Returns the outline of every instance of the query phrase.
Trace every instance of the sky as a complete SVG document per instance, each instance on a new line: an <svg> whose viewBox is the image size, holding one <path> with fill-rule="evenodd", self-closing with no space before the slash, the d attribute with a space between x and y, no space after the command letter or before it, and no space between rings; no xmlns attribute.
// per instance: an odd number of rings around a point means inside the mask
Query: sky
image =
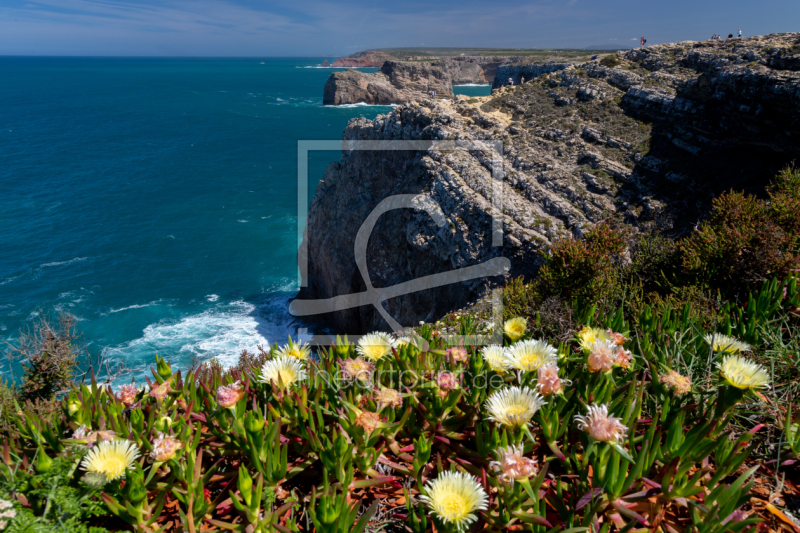
<svg viewBox="0 0 800 533"><path fill-rule="evenodd" d="M318 0L182 0L144 1L112 0L0 0L0 55L207 56L249 57L286 56L344 56L366 48L417 47L579 48L597 45L619 48L633 47L643 35L649 44L706 39L714 33L725 35L741 29L746 36L800 30L800 0L672 0L668 1L596 0L449 0L429 1L345 0L332 3Z"/></svg>

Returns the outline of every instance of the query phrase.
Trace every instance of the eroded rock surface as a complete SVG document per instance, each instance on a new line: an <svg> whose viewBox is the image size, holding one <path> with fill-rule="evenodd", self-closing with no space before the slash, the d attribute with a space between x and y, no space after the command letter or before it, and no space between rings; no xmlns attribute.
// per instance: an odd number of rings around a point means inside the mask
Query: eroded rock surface
<svg viewBox="0 0 800 533"><path fill-rule="evenodd" d="M500 140L503 144L501 177L503 238L501 247L491 246L492 155L489 150L344 151L340 162L331 163L313 198L301 254L308 257L307 285L298 298L326 298L365 290L353 256L353 241L362 222L380 201L393 194L421 194L440 205L448 222L439 228L424 211L400 210L384 214L370 237L366 263L374 286L382 287L479 263L501 254L511 260L510 276L537 274L539 253L557 237L581 235L600 220L612 219L636 230L661 229L676 235L690 231L707 212L712 198L731 188L760 194L778 170L800 155L800 34L780 34L727 41L685 42L617 53L613 61L580 63L481 98L458 97L451 103L425 99L405 104L373 120L352 119L342 137L347 140ZM391 299L385 308L405 326L437 318L483 295L488 287L503 279L493 278L446 286ZM320 316L341 331L356 332L386 328L385 322L371 306Z"/></svg>
<svg viewBox="0 0 800 533"><path fill-rule="evenodd" d="M323 105L338 105L360 103L379 105L397 104L417 99L427 98L429 91L436 91L437 97L452 98L452 81L442 62L408 62L386 61L378 72L372 73L350 70L332 73L326 82L324 89Z"/></svg>

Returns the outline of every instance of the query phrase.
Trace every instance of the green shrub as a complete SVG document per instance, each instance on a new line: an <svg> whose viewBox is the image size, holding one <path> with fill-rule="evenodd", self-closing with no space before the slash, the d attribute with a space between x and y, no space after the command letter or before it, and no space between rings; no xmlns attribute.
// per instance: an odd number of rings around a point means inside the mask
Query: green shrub
<svg viewBox="0 0 800 533"><path fill-rule="evenodd" d="M615 54L611 54L604 57L600 60L600 64L601 64L607 67L614 67L620 64L621 62Z"/></svg>
<svg viewBox="0 0 800 533"><path fill-rule="evenodd" d="M609 225L602 223L589 230L584 239L568 238L555 241L549 253L544 256L545 263L534 283L534 290L541 302L550 297L557 297L568 301L591 302L607 298L618 284L617 265L625 248L624 235L618 230L612 229Z"/></svg>
<svg viewBox="0 0 800 533"><path fill-rule="evenodd" d="M11 347L9 357L13 360L22 360L23 375L19 390L19 397L21 401L29 400L50 399L68 388L76 371L81 356L85 350L78 343L79 336L76 331L76 319L72 314L60 313L56 324L51 324L47 317L42 317L30 330L21 332L17 344Z"/></svg>
<svg viewBox="0 0 800 533"><path fill-rule="evenodd" d="M784 277L793 269L799 267L798 245L800 241L800 175L796 169L787 169L779 174L776 180L768 189L769 201L760 200L753 196L737 192L726 193L714 200L712 211L708 220L704 222L699 230L680 243L683 267L691 283L719 290L728 295L743 294L746 289L774 277Z"/></svg>

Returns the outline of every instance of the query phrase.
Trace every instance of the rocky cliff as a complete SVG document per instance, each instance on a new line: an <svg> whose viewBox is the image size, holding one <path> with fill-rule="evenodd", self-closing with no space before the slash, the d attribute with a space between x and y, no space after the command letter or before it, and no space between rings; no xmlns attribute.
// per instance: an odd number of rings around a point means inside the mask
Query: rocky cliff
<svg viewBox="0 0 800 533"><path fill-rule="evenodd" d="M563 70L572 65L578 63L565 61L548 61L543 63L504 64L498 67L492 80L492 88L495 89L508 85L509 78L513 79L515 85L519 85L524 77L527 82L544 74Z"/></svg>
<svg viewBox="0 0 800 533"><path fill-rule="evenodd" d="M445 60L446 67L452 78L454 85L467 84L491 84L499 67L504 64L511 64L526 60L526 57L492 56L462 56L458 57L450 57Z"/></svg>
<svg viewBox="0 0 800 533"><path fill-rule="evenodd" d="M363 102L368 104L383 105L396 104L428 97L429 91L436 91L438 97L453 98L452 81L443 62L409 62L385 61L379 72L371 73L352 70L331 73L324 87L323 105L339 105Z"/></svg>
<svg viewBox="0 0 800 533"><path fill-rule="evenodd" d="M800 34L782 34L726 41L685 42L617 53L608 59L571 65L518 86L499 89L486 98L458 98L452 103L425 100L407 103L374 120L352 119L344 133L344 140L502 140L502 247L491 246L491 156L486 150L344 151L340 162L330 164L313 198L301 254L308 258L307 285L297 298L324 298L362 291L366 288L352 254L355 235L367 215L387 196L404 193L422 195L440 206L447 221L440 228L426 212L403 209L382 215L369 240L366 268L375 287L388 287L426 275L471 266L501 253L511 261L510 276L536 274L539 250L547 248L555 237L581 234L600 220L613 219L636 230L655 228L675 235L689 231L701 219L715 196L732 188L759 194L777 170L800 156ZM404 325L433 319L478 297L499 278L489 278L418 292L389 300L385 308ZM366 306L319 317L347 332L387 327L374 308Z"/></svg>

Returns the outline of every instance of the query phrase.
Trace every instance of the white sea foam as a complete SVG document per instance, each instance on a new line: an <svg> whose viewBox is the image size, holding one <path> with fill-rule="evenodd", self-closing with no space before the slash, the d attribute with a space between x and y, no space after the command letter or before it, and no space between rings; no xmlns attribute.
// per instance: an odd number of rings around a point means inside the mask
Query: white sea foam
<svg viewBox="0 0 800 533"><path fill-rule="evenodd" d="M149 307L155 305L157 305L163 301L163 298L158 300L154 301L144 304L136 304L121 308L117 309L113 309L109 310L109 313L116 313L129 310L135 309L139 309Z"/></svg>
<svg viewBox="0 0 800 533"><path fill-rule="evenodd" d="M113 363L123 362L132 370L137 382L141 382L156 353L166 357L172 362L173 368L188 368L195 357L204 361L215 357L225 368L236 364L240 353L244 350L255 352L260 344L266 348L270 344L268 338L282 343L291 332L290 327L292 319L288 312L288 297L276 296L265 305L264 310L269 318L262 318L255 305L242 301L220 303L201 313L187 316L177 321L164 320L147 326L140 337L120 345L104 348L101 355ZM127 375L124 379L129 380L131 376Z"/></svg>
<svg viewBox="0 0 800 533"><path fill-rule="evenodd" d="M243 219L238 219L240 220L236 220L240 223L247 223L250 221Z"/></svg>
<svg viewBox="0 0 800 533"><path fill-rule="evenodd" d="M215 302L219 300L219 296L215 294L208 294L210 295L206 295L206 297L207 301L211 302Z"/></svg>
<svg viewBox="0 0 800 533"><path fill-rule="evenodd" d="M40 268L50 267L61 266L84 261L88 259L88 257L77 257L70 260L40 264Z"/></svg>
<svg viewBox="0 0 800 533"><path fill-rule="evenodd" d="M330 108L347 108L368 107L395 107L400 104L377 105L373 104L369 104L362 102L357 103L337 105L323 105L323 107Z"/></svg>

